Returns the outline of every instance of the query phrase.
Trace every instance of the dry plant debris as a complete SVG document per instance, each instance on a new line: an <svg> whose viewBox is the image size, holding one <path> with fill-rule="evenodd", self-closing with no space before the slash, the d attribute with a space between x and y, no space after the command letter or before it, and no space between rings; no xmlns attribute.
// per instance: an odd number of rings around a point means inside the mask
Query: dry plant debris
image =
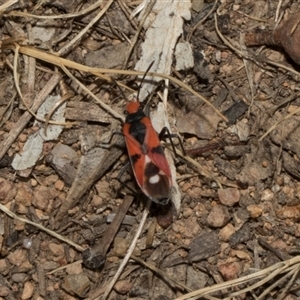
<svg viewBox="0 0 300 300"><path fill-rule="evenodd" d="M284 0L268 1L231 0L143 1L108 0L104 1L10 1L0 4L2 20L1 36L0 117L0 299L286 299L299 299L300 173L299 60L299 24L300 2ZM176 156L172 152L168 139L164 142L173 172L174 190L172 202L164 207L148 202L140 192L130 169L125 170L127 158L123 136L115 136L111 145L107 145L112 133L119 130L124 119L123 111L126 103L138 89L140 99L148 102L151 119L158 132L164 125L182 137L187 155L183 156L175 138ZM141 77L152 62L152 66L140 89ZM123 184L117 180L121 169Z"/></svg>
<svg viewBox="0 0 300 300"><path fill-rule="evenodd" d="M299 22L300 12L298 12L287 16L287 20L283 21L283 24L279 27L272 31L267 31L247 33L245 37L245 41L246 45L250 46L265 45L269 45L282 47L291 58L298 64L300 63L300 29Z"/></svg>

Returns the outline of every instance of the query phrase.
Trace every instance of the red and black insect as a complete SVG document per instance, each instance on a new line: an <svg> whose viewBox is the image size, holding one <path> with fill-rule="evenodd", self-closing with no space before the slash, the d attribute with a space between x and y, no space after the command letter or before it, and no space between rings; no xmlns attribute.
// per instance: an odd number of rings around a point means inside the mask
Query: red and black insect
<svg viewBox="0 0 300 300"><path fill-rule="evenodd" d="M152 125L150 118L146 116L146 115L142 109L139 102L129 102L126 107L127 116L123 128L123 132L130 160L137 183L146 196L153 201L160 204L167 204L171 194L172 180L170 168L168 163L158 135ZM161 134L168 130L164 128Z"/></svg>

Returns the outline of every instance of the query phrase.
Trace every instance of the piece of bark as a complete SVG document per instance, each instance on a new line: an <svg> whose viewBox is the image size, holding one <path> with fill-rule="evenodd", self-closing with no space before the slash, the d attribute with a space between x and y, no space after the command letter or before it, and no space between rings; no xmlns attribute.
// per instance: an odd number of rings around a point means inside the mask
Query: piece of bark
<svg viewBox="0 0 300 300"><path fill-rule="evenodd" d="M70 147L66 145L59 143L58 143L45 158L47 163L48 163L55 169L58 174L68 186L71 186L74 179L77 171L76 168L78 161L77 153Z"/></svg>
<svg viewBox="0 0 300 300"><path fill-rule="evenodd" d="M105 233L101 239L91 248L85 249L82 255L83 257L83 263L87 268L94 269L103 267L106 258L106 254L111 244L114 239L117 232L118 231L123 219L125 216L134 198L130 196L126 196L119 208L117 213L111 224L108 227Z"/></svg>
<svg viewBox="0 0 300 300"><path fill-rule="evenodd" d="M109 124L111 116L106 113L100 106L95 103L82 102L78 102L72 101L70 102L69 102L66 108L65 114L65 118L67 119L79 121L85 121L98 122L105 123Z"/></svg>
<svg viewBox="0 0 300 300"><path fill-rule="evenodd" d="M15 125L15 127L10 131L8 136L7 137L0 146L0 160L1 160L8 150L12 144L16 139L25 127L32 117L32 115L29 111L25 111L18 121ZM54 74L46 84L42 90L40 92L35 99L31 108L31 112L35 113L42 104L46 98L48 96L58 83L62 75L58 74Z"/></svg>
<svg viewBox="0 0 300 300"><path fill-rule="evenodd" d="M124 142L124 138L120 136L116 136L112 145L110 149L98 148L94 148L90 150L84 155L81 157L79 165L77 171L76 176L68 193L67 197L60 208L55 218L55 226L60 227L62 226L61 222L67 213L69 209L73 208L85 193L89 190L96 180L102 177L107 171L123 153Z"/></svg>
<svg viewBox="0 0 300 300"><path fill-rule="evenodd" d="M189 261L194 262L198 262L213 256L219 253L220 251L219 238L217 234L212 231L198 236L193 240L190 246L191 248L188 257Z"/></svg>
<svg viewBox="0 0 300 300"><path fill-rule="evenodd" d="M45 271L42 265L38 264L36 265L37 269L38 281L39 295L43 297L45 297L46 293L46 288L45 275Z"/></svg>

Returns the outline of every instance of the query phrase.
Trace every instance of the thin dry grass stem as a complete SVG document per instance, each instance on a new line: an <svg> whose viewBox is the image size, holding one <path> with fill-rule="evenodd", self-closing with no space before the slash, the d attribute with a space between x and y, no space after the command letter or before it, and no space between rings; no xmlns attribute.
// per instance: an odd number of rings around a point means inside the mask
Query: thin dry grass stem
<svg viewBox="0 0 300 300"><path fill-rule="evenodd" d="M205 16L198 22L197 23L192 29L189 33L187 37L187 42L189 42L194 32L199 25L203 24L208 17L212 14L215 9L218 2L218 0L215 0L214 4L210 11L208 12L206 16Z"/></svg>
<svg viewBox="0 0 300 300"><path fill-rule="evenodd" d="M249 108L249 112L251 108L253 106L255 94L255 90L253 82L253 74L251 66L252 66L251 61L248 60L243 57L243 62L245 69L249 85L250 92L251 98L251 102ZM244 35L240 34L240 45L243 52L247 51L246 50L246 48L244 40Z"/></svg>
<svg viewBox="0 0 300 300"><path fill-rule="evenodd" d="M101 18L113 2L113 0L109 0L104 7L90 22L81 32L74 37L71 41L58 51L58 55L62 55L68 52L75 43L82 38L91 27Z"/></svg>
<svg viewBox="0 0 300 300"><path fill-rule="evenodd" d="M0 160L1 160L12 144L25 127L31 118L33 116L27 111L24 112L24 113L19 119L14 127L9 133L6 139L1 143L0 152ZM31 110L34 112L38 110L38 109L52 90L56 86L60 79L60 74L53 74L53 75L43 88L39 93L34 100Z"/></svg>
<svg viewBox="0 0 300 300"><path fill-rule="evenodd" d="M121 0L117 0L118 3L121 9L132 26L136 31L138 28L137 24L135 22L132 18L130 18L129 8L127 6L126 2L125 2Z"/></svg>
<svg viewBox="0 0 300 300"><path fill-rule="evenodd" d="M134 260L139 263L153 272L157 274L166 281L173 285L173 286L187 291L192 292L192 289L185 285L179 282L175 279L170 276L165 272L159 269L153 265L149 264L141 259L133 255L132 254L130 258ZM219 299L212 296L207 295L203 297L206 299L213 300L217 300Z"/></svg>
<svg viewBox="0 0 300 300"><path fill-rule="evenodd" d="M19 85L19 75L17 69L19 53L19 46L20 45L16 44L15 54L14 58L13 73L14 80L16 89L21 100L27 111L33 116L34 116L37 121L44 122L44 123L57 125L70 126L76 124L78 124L78 122L63 122L46 120L42 118L41 118L37 115L35 113L28 105L24 99L24 98Z"/></svg>
<svg viewBox="0 0 300 300"><path fill-rule="evenodd" d="M88 67L78 63L53 55L32 47L24 46L19 46L19 52L42 60L60 67L63 66L75 69L81 71L85 72L90 73L107 81L111 82L111 78L102 74L104 73L116 74L131 75L144 75L145 72L130 70L105 69L101 68L94 68ZM206 98L199 94L190 87L178 79L166 74L156 73L152 72L148 72L149 76L159 77L164 79L168 79L171 81L197 97L203 101L208 105L213 108L218 115L227 123L228 120L219 110L215 108L211 102L206 99ZM15 50L16 45L12 44L8 41L3 41L3 48L8 49ZM120 82L118 82L119 85L127 89L133 91L125 85Z"/></svg>
<svg viewBox="0 0 300 300"><path fill-rule="evenodd" d="M28 55L49 63L60 67L62 65L80 71L92 74L109 82L111 82L111 78L108 76L102 74L105 73L118 74L133 75L139 75L144 74L144 72L130 71L122 71L125 73L115 72L119 70L115 70L95 68L88 67L78 63L60 57L53 54L48 53L33 47L24 46L18 45L20 46L19 51L20 53ZM15 51L15 45L16 41L9 39L4 41L3 41L2 45L4 49L10 49ZM116 82L121 86L129 90L134 91L128 87L120 82Z"/></svg>
<svg viewBox="0 0 300 300"><path fill-rule="evenodd" d="M51 122L50 119L53 114L56 110L58 108L65 102L69 100L74 97L74 95L71 91L60 98L51 109L47 115L45 119L44 133L46 137L47 135L47 128L49 123ZM72 122L72 125L77 124L79 124L79 122Z"/></svg>
<svg viewBox="0 0 300 300"><path fill-rule="evenodd" d="M298 108L296 109L284 117L269 128L259 139L259 141L261 141L272 131L282 122L289 119L291 117L296 114L300 112L300 108Z"/></svg>
<svg viewBox="0 0 300 300"><path fill-rule="evenodd" d="M295 94L293 94L285 100L280 103L274 108L271 110L270 110L269 114L272 115L280 108L289 103L290 103L295 100L300 96L300 93L299 92Z"/></svg>
<svg viewBox="0 0 300 300"><path fill-rule="evenodd" d="M300 255L290 259L273 265L265 269L256 272L246 276L240 277L240 278L228 281L208 287L203 288L198 290L181 296L175 299L176 300L192 299L194 296L197 300L200 296L202 297L205 295L221 290L225 288L231 288L237 286L241 284L246 284L256 279L264 277L263 279L237 292L232 293L229 297L222 299L225 300L229 300L239 295L252 291L256 288L261 286L265 283L274 278L278 275L288 272L294 269L294 272L299 270L300 266Z"/></svg>
<svg viewBox="0 0 300 300"><path fill-rule="evenodd" d="M143 260L133 255L131 255L131 259L132 259L139 263L153 272L157 274L175 287L177 286L178 287L183 290L185 290L191 292L192 290L192 289L185 285L179 282L175 279L174 279L165 272L163 271L151 264L149 264Z"/></svg>
<svg viewBox="0 0 300 300"><path fill-rule="evenodd" d="M63 19L72 18L85 15L86 14L100 7L103 2L103 0L100 0L98 1L87 8L80 11L81 12L71 13L69 14L57 15L41 16L28 13L21 12L17 11L12 11L3 15L8 16L15 16L32 18L41 19ZM14 1L17 2L19 1Z"/></svg>
<svg viewBox="0 0 300 300"><path fill-rule="evenodd" d="M268 23L268 21L254 16L251 16L243 12L238 10L239 11L235 11L238 13L245 16L250 19L261 22Z"/></svg>
<svg viewBox="0 0 300 300"><path fill-rule="evenodd" d="M282 4L283 1L281 0L279 0L276 10L275 18L275 22L279 22L277 21L281 19L279 17L280 11Z"/></svg>
<svg viewBox="0 0 300 300"><path fill-rule="evenodd" d="M240 57L242 57L248 58L248 56L246 57L245 56L242 51L241 51L233 46L222 34L219 30L218 25L217 15L215 12L214 16L215 24L215 28L218 35L224 44L230 48L232 50Z"/></svg>
<svg viewBox="0 0 300 300"><path fill-rule="evenodd" d="M27 75L27 79L26 86L27 84L26 91L26 102L30 107L32 104L33 99L32 95L34 95L35 86L36 78L36 59L32 57L30 57L24 56L25 73ZM27 23L26 26L28 39L30 43L33 43L34 38L33 35L32 25L29 23ZM26 60L28 64L25 64ZM27 65L27 70L26 68Z"/></svg>
<svg viewBox="0 0 300 300"><path fill-rule="evenodd" d="M137 30L136 33L131 42L130 47L127 53L127 56L123 65L123 69L127 69L126 68L132 52L138 40L140 33L143 28L145 21L152 10L153 7L156 2L156 0L149 3L143 18L140 22Z"/></svg>
<svg viewBox="0 0 300 300"><path fill-rule="evenodd" d="M271 285L264 290L257 298L257 300L261 300L265 299L265 295L266 297L272 290L281 285L282 285L287 278L290 277L292 278L293 276L291 275L296 274L298 273L296 271L295 273L295 268L297 268L297 266L294 266L292 270L283 276L281 277L277 280Z"/></svg>
<svg viewBox="0 0 300 300"><path fill-rule="evenodd" d="M219 30L218 25L217 19L217 15L216 14L214 15L215 19L215 28L218 35L225 45L227 46L233 51L241 58L244 58L249 60L253 62L258 66L264 70L267 69L262 65L254 58L249 56L248 54L244 53L232 45L222 34ZM270 60L264 59L263 63L264 62L274 67L280 68L292 73L297 74L295 75L300 76L300 73L295 70L284 65Z"/></svg>
<svg viewBox="0 0 300 300"><path fill-rule="evenodd" d="M26 219L24 218L19 217L11 211L5 206L0 203L0 210L2 211L12 218L33 226L37 228L62 241L70 245L76 249L81 252L84 251L84 248L70 240L60 235L53 231L48 229L42 225Z"/></svg>
<svg viewBox="0 0 300 300"><path fill-rule="evenodd" d="M167 282L175 287L180 288L180 289L192 292L192 289L189 287L179 282L170 276L165 272L159 269L153 265L147 263L141 259L133 255L132 254L131 259L132 259L139 263L150 270L158 275ZM205 299L214 300L219 299L212 296L206 295L208 296L204 296Z"/></svg>
<svg viewBox="0 0 300 300"><path fill-rule="evenodd" d="M280 300L282 300L286 295L289 291L292 285L295 281L297 276L298 276L300 270L300 266L298 265L296 265L295 271L294 271L292 276L288 283L288 285L287 283L278 297L277 299Z"/></svg>
<svg viewBox="0 0 300 300"><path fill-rule="evenodd" d="M7 8L8 8L19 1L20 0L11 0L7 1L3 4L0 6L0 14L3 14Z"/></svg>
<svg viewBox="0 0 300 300"><path fill-rule="evenodd" d="M62 70L63 70L70 79L77 83L78 87L79 86L89 95L104 109L117 119L123 122L125 121L125 120L124 116L121 115L115 111L109 106L107 105L102 101L95 95L83 84L74 76L71 73L64 65L61 65Z"/></svg>
<svg viewBox="0 0 300 300"><path fill-rule="evenodd" d="M6 106L3 111L3 113L4 114L0 115L0 129L3 126L10 117L12 113L13 109L13 104L15 99L17 95L17 92L14 92L11 98L8 102Z"/></svg>
<svg viewBox="0 0 300 300"><path fill-rule="evenodd" d="M272 66L276 66L275 67L283 69L289 72L293 73L298 76L300 76L300 73L294 69L280 63L274 61L268 60L264 60L264 62Z"/></svg>
<svg viewBox="0 0 300 300"><path fill-rule="evenodd" d="M265 277L257 283L253 284L246 288L236 292L231 293L229 297L222 299L231 299L247 292L252 291L256 288L261 286L278 275L287 272L286 274L273 284L256 299L262 299L277 286L285 280L286 278L291 277L290 281L282 292L278 299L282 299L284 295L292 285L300 269L300 255L291 259L276 264L252 274L237 279L201 289L197 291L191 292L180 297L176 298L176 300L191 299L196 299L200 296L210 299L219 299L207 295L207 294L218 291L225 288L229 288L240 284L244 284L258 278ZM140 225L124 259L112 281L109 283L109 287L106 287L106 292L102 299L106 299L115 283L122 272L130 257L137 261L168 280L179 287L189 291L191 290L186 286L179 283L160 270L152 266L133 256L132 253L135 247L138 238L144 225L148 215L149 204L144 211ZM26 219L19 217L2 204L0 204L0 209L9 216L24 223L29 224L70 245L81 252L85 249L70 240L54 232L39 224ZM80 260L75 263L80 263L83 261Z"/></svg>
<svg viewBox="0 0 300 300"><path fill-rule="evenodd" d="M138 5L139 6L135 7L130 16L130 18L133 18L138 14L145 8L146 4L149 1L147 0L143 0L139 1L131 2L131 5L134 6L134 5Z"/></svg>
<svg viewBox="0 0 300 300"><path fill-rule="evenodd" d="M235 292L231 293L228 298L229 299L233 297L236 297L247 292L252 292L257 288L268 282L268 281L272 279L276 276L282 272L279 270L278 270L268 275L268 276L254 284L251 285L246 288L240 290ZM277 282L275 286L273 284L266 289L263 293L264 294L262 298L260 295L257 299L260 300L266 295L274 289L274 287L278 286L279 283L284 279L281 279L287 275L282 276Z"/></svg>
<svg viewBox="0 0 300 300"><path fill-rule="evenodd" d="M207 178L208 178L216 182L219 188L223 189L222 185L233 187L237 187L237 185L231 183L225 182L216 178L213 174L206 169L200 164L195 160L189 156L185 156L181 151L176 148L176 155L180 156L183 159L191 164L197 168L199 173ZM172 147L170 145L166 144L164 145L171 151L172 151Z"/></svg>
<svg viewBox="0 0 300 300"><path fill-rule="evenodd" d="M142 217L139 225L130 245L125 256L118 269L113 278L109 283L104 294L100 299L100 297L97 299L105 300L107 299L113 287L117 281L122 272L129 260L136 246L137 241L143 229L148 216L149 211L151 204L151 200L148 199L147 202L145 209L144 209Z"/></svg>
<svg viewBox="0 0 300 300"><path fill-rule="evenodd" d="M258 62L246 55L241 51L234 47L221 33L218 28L217 18L215 13L215 27L218 34L222 41L231 49L242 58L248 59L252 61L258 65L259 66L263 68ZM270 127L262 137L260 137L259 141L263 140L270 132L276 128L278 124L279 124L283 121L290 118L293 115L299 112L300 112L300 109L297 109L291 113L283 118L274 125ZM300 76L300 73L295 70L284 65L270 60L264 60L264 62L272 66L274 66L278 68L281 68L297 75L298 76Z"/></svg>
<svg viewBox="0 0 300 300"><path fill-rule="evenodd" d="M81 260L78 260L72 263L67 264L52 270L52 271L46 273L46 275L50 275L62 270L66 269L68 267L73 266L78 264L82 264L83 262L83 260L79 259Z"/></svg>

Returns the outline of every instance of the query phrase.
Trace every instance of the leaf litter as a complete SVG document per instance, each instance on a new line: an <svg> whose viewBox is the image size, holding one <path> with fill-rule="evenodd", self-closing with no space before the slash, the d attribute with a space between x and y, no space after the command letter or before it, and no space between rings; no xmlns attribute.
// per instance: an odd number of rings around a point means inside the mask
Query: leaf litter
<svg viewBox="0 0 300 300"><path fill-rule="evenodd" d="M298 98L297 43L292 42L298 31L298 23L293 23L299 9L299 3L259 1L252 3L248 1L203 1L197 6L189 1L168 1L144 2L138 10L135 2L113 1L96 1L91 5L78 0L71 2L57 1L47 5L28 2L23 6L15 1L9 1L0 7L6 18L2 30L2 52L6 66L3 72L9 92L3 91L0 112L5 113L0 131L1 143L0 196L2 215L0 269L5 280L1 286L1 297L16 298L124 299L133 298L156 299L162 295L170 299L233 299L239 297L246 299L297 299L299 262L297 247L299 236L299 187ZM193 158L170 152L173 163L173 178L178 184L171 207L149 207L139 193L130 171L124 173L125 186L118 183L118 173L127 160L122 137L117 135L111 146L104 146L113 131L119 131L125 100L114 83L118 82L128 98L143 73L154 60L153 65L139 93L140 101L150 97L150 115L157 130L166 125L175 133L180 134L188 153L193 153ZM58 108L68 123L54 125L55 116L45 117L49 108L40 115L37 129L34 115L47 98L66 93L64 85L76 95L68 98L69 103ZM265 27L270 32L286 31L292 44L287 48L285 39L280 42L283 48L248 48L247 34L260 38ZM34 35L46 33L58 38L39 39ZM25 42L27 34L30 38L29 47ZM31 21L24 26L21 20ZM163 77L164 85L157 85ZM87 265L85 259L90 259L91 265ZM38 142L32 138L43 137ZM63 78L64 84L56 85ZM109 76L117 76L114 82Z"/></svg>

